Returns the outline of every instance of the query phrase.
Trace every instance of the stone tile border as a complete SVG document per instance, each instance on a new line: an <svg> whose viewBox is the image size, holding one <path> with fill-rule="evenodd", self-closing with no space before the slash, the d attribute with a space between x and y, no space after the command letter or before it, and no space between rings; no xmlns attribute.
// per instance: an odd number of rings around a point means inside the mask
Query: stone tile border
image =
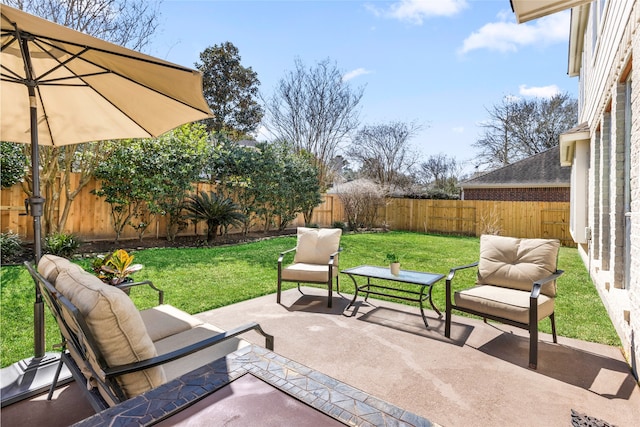
<svg viewBox="0 0 640 427"><path fill-rule="evenodd" d="M259 346L250 345L216 361L188 373L159 387L99 413L73 425L80 427L92 427L147 426L167 418L223 387L245 374L251 374L291 396L347 425L368 427L373 426L396 426L437 427L437 425L424 418L381 400L351 386Z"/></svg>

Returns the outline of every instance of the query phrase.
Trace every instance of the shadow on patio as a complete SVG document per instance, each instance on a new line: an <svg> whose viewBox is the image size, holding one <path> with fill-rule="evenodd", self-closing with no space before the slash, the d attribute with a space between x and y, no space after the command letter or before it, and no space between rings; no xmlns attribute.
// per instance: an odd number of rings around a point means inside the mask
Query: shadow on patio
<svg viewBox="0 0 640 427"><path fill-rule="evenodd" d="M199 314L200 318L223 328L230 328L249 319L255 321L275 337L275 352L347 383L372 395L446 426L482 426L497 425L542 426L571 425L573 410L621 427L636 425L640 412L640 390L618 348L559 337L559 344L553 344L549 335L541 334L538 371L528 369L528 338L525 331L456 316L453 320L451 341L444 337L444 319L439 319L434 311L426 311L430 328L425 330L418 308L372 299L365 303L360 297L355 306L346 311L351 295L334 296L333 309L326 308L326 292L317 288L303 288L306 296L293 289L282 293L282 305L276 304L273 294ZM73 385L63 391L54 402L39 401L23 402L3 409L2 421L4 425L51 424L53 409L67 416L59 425L70 423L69 412L76 415L76 420L84 418L88 404L73 398ZM258 345L264 342L261 336L249 332L244 338ZM39 412L42 419L33 418Z"/></svg>

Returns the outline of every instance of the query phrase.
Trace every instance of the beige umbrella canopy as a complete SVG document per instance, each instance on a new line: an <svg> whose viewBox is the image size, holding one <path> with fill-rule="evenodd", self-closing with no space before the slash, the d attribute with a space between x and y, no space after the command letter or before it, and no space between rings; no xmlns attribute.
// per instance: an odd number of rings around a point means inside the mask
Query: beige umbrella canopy
<svg viewBox="0 0 640 427"><path fill-rule="evenodd" d="M0 5L1 25L0 48L0 141L31 143L33 195L30 199L31 213L34 219L34 250L37 262L41 253L40 219L44 200L40 195L38 169L38 144L55 146L110 139L155 137L182 124L213 116L202 94L202 78L199 72L124 48L42 19L5 5ZM35 326L36 358L44 354L43 311L41 297L36 289Z"/></svg>
<svg viewBox="0 0 640 427"><path fill-rule="evenodd" d="M124 48L42 19L2 4L0 8L1 20L1 33L0 140L31 143L29 86L34 87L37 111L38 141L39 145L64 145L97 140L157 136L182 124L212 116L203 95L201 76L199 72ZM24 65L30 61L30 70Z"/></svg>

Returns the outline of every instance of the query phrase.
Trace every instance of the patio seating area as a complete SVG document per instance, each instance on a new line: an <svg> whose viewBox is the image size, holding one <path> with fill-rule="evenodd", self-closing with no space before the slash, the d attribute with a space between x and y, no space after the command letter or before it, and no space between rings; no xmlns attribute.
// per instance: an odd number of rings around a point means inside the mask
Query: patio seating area
<svg viewBox="0 0 640 427"><path fill-rule="evenodd" d="M249 318L254 319L275 336L275 350L278 354L323 373L383 400L444 426L533 425L572 425L572 410L617 426L634 426L640 414L640 390L618 348L561 337L553 345L551 335L541 334L537 370L528 369L528 337L526 331L501 324L485 323L481 320L457 316L452 319L451 340L444 337L444 319L429 310L425 310L430 327L426 330L419 308L372 299L365 303L360 297L354 306L346 310L353 295L334 295L332 308L327 308L326 289L303 287L304 295L293 289L282 292L282 304L277 304L273 294L198 314L201 320L229 329ZM51 403L43 396L2 408L2 423L6 425L29 425L57 420L61 426L81 420L92 414L89 404L83 401L73 383L59 390ZM263 345L264 338L252 332L243 337L257 345Z"/></svg>

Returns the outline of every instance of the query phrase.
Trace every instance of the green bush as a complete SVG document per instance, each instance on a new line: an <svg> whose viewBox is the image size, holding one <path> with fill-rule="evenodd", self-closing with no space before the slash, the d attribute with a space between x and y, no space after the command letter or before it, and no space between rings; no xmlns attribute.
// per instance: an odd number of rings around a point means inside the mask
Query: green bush
<svg viewBox="0 0 640 427"><path fill-rule="evenodd" d="M47 253L67 258L71 258L78 250L82 243L82 242L78 237L71 233L57 232L59 233L53 233L45 237L45 251Z"/></svg>
<svg viewBox="0 0 640 427"><path fill-rule="evenodd" d="M1 259L2 263L6 263L11 261L22 253L24 249L22 245L22 241L19 235L13 231L9 231L5 233L0 233L0 251Z"/></svg>

